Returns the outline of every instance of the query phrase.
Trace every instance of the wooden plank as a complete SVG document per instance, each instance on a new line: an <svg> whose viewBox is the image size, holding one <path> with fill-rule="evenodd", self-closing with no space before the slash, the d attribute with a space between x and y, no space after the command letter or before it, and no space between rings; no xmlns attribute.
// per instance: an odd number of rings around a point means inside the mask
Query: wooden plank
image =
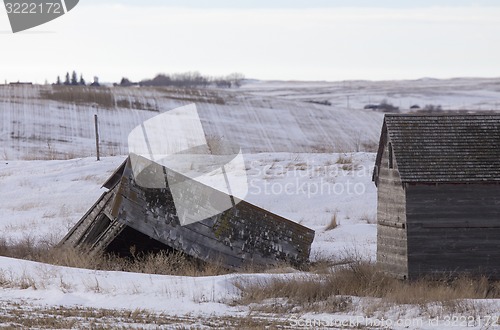
<svg viewBox="0 0 500 330"><path fill-rule="evenodd" d="M484 219L479 220L475 220L470 218L468 219L461 220L443 221L443 218L437 217L433 219L437 221L434 223L423 223L421 227L428 228L447 228L451 229L456 228L454 229L463 228L479 228L484 229L493 228L500 228L500 222L496 221L495 223L495 219L490 219L490 221L482 220ZM444 219L445 220L449 219Z"/></svg>
<svg viewBox="0 0 500 330"><path fill-rule="evenodd" d="M102 194L100 198L94 204L84 215L77 223L61 241L58 245L63 246L78 247L87 233L88 233L92 226L94 222L100 214L112 200L114 196L114 191L109 191Z"/></svg>

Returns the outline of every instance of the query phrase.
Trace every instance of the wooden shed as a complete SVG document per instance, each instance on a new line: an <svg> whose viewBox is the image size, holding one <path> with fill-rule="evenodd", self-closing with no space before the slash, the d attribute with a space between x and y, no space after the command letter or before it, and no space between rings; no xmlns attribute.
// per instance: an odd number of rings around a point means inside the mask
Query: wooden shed
<svg viewBox="0 0 500 330"><path fill-rule="evenodd" d="M402 279L414 279L424 276L484 275L496 279L500 278L500 115L391 115L385 115L373 177L378 190L377 233L377 262L383 271Z"/></svg>
<svg viewBox="0 0 500 330"><path fill-rule="evenodd" d="M298 266L308 261L311 248L315 233L310 229L243 200L230 196L238 202L231 208L221 213L198 222L182 226L179 204L175 204L171 185L161 189L153 188L145 188L137 183L138 178L134 175L131 157L143 158L131 155L102 186L108 189L60 242L60 246L82 249L93 255L105 252L115 253L124 256L130 256L132 247L136 252L180 251L191 257L207 262L218 263L228 268L239 268L250 264L265 267L285 262ZM224 193L189 178L177 172L153 162L145 161L152 164L145 171L158 174L167 182L189 182L188 188L183 193L183 200L194 203L206 200L216 201L227 197Z"/></svg>

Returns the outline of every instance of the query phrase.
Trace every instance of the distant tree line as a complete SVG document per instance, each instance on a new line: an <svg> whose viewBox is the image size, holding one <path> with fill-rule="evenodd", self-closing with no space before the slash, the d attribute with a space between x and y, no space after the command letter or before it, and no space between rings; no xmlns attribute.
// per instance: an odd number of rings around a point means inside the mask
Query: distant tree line
<svg viewBox="0 0 500 330"><path fill-rule="evenodd" d="M69 72L66 73L64 82L62 82L60 76L57 76L56 83L55 81L54 85L76 86L87 86L85 79L84 79L82 73L78 78L76 71L73 71L71 76ZM98 77L94 77L94 81L88 86L96 86L96 87L100 86Z"/></svg>
<svg viewBox="0 0 500 330"><path fill-rule="evenodd" d="M167 74L159 74L152 79L146 79L139 82L132 82L127 78L123 77L119 84L114 84L117 86L127 87L136 85L141 86L171 87L190 88L205 88L210 86L214 86L220 88L227 88L240 87L245 77L242 73L233 73L226 76L218 77L206 76L202 75L198 72L185 72L187 73Z"/></svg>
<svg viewBox="0 0 500 330"><path fill-rule="evenodd" d="M392 104L388 102L384 99L380 104L367 104L363 109L369 109L389 113L399 113L400 109ZM439 113L443 111L442 105L427 104L423 109L417 104L415 104L410 107L410 111L421 113L428 113L430 114L435 113Z"/></svg>
<svg viewBox="0 0 500 330"><path fill-rule="evenodd" d="M146 79L139 82L133 82L124 76L119 83L114 83L114 86L130 87L131 86L146 86L169 87L192 88L205 88L211 86L222 88L239 88L242 84L245 78L244 74L238 73L234 73L224 76L208 76L202 75L198 72L184 72L186 73L166 74L159 74L152 79ZM76 71L72 71L72 73L67 72L63 81L60 76L57 76L57 81L52 85L79 86L88 86L82 74L78 75ZM100 86L98 77L94 77L94 81L88 85L90 86Z"/></svg>
<svg viewBox="0 0 500 330"><path fill-rule="evenodd" d="M414 107L412 108L413 110L419 112L417 113L429 114L442 113L443 111L443 109L441 105L427 104L423 108L417 107L419 108Z"/></svg>
<svg viewBox="0 0 500 330"><path fill-rule="evenodd" d="M388 102L384 99L378 104L367 104L364 108L364 109L368 109L389 113L396 113L400 112L399 108Z"/></svg>

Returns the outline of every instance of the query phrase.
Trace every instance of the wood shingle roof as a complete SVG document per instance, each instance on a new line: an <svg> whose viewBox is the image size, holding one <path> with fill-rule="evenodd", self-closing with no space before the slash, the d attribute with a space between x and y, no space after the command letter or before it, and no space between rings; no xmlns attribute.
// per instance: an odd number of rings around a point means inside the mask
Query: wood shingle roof
<svg viewBox="0 0 500 330"><path fill-rule="evenodd" d="M493 114L489 115L386 115L385 117L376 165L380 167L382 157L383 147L388 141L392 143L396 164L403 182L430 183L460 183L487 182L500 183L500 114Z"/></svg>

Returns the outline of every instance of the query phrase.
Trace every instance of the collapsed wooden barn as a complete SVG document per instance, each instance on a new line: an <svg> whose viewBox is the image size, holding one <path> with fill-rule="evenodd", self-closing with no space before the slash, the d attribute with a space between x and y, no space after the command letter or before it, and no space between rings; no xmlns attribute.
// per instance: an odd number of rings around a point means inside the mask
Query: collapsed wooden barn
<svg viewBox="0 0 500 330"><path fill-rule="evenodd" d="M385 115L373 177L378 190L377 230L377 261L382 270L399 278L414 279L426 276L449 276L462 275L485 276L496 279L500 278L500 114L483 115Z"/></svg>
<svg viewBox="0 0 500 330"><path fill-rule="evenodd" d="M154 188L145 188L138 184L132 168L131 157L141 158L132 154L115 172L103 186L108 189L62 240L60 246L64 246L83 249L92 254L112 252L128 257L132 246L135 252L180 251L187 255L203 261L220 263L229 268L236 268L249 264L267 266L283 261L298 265L308 261L311 246L314 236L314 231L242 200L236 200L230 208L221 213L198 222L182 225L179 214L173 199L172 189L168 186L162 189ZM146 171L164 176L165 182L182 181L189 181L189 191L184 191L183 198L195 202L208 199L217 200L228 198L224 193L188 178L179 173L152 162ZM230 195L232 202L237 198Z"/></svg>

